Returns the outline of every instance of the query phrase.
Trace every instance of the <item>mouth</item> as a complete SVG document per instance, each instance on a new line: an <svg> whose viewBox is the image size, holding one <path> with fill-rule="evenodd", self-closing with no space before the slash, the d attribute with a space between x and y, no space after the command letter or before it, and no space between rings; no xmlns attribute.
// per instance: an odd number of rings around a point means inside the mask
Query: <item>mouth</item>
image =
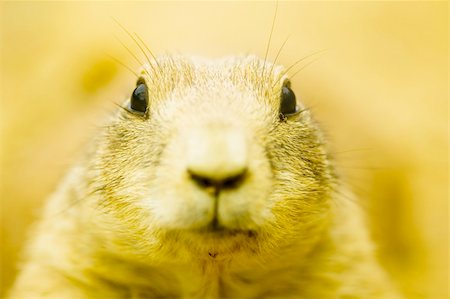
<svg viewBox="0 0 450 299"><path fill-rule="evenodd" d="M211 225L196 230L194 233L202 239L202 244L205 245L204 250L205 248L204 254L208 253L209 258L217 260L225 259L231 255L229 254L234 254L243 250L250 244L255 243L257 238L256 232L252 230L229 228L221 226L217 226L210 224Z"/></svg>
<svg viewBox="0 0 450 299"><path fill-rule="evenodd" d="M213 220L210 224L204 227L196 229L195 232L201 235L214 237L215 238L224 238L236 236L238 235L247 237L252 238L256 236L256 232L254 230L235 228L231 228L225 227L219 224L218 220Z"/></svg>
<svg viewBox="0 0 450 299"><path fill-rule="evenodd" d="M210 224L200 227L182 230L174 231L177 237L178 242L183 242L189 251L194 253L198 257L204 257L220 260L229 258L238 253L257 253L259 240L257 231L251 229L247 229L223 226L213 222L208 223Z"/></svg>

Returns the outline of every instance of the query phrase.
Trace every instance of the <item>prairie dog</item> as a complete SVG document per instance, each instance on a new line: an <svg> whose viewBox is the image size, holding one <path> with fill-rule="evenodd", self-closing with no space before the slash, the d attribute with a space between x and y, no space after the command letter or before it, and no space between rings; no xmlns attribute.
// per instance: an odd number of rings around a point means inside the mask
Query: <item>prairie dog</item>
<svg viewBox="0 0 450 299"><path fill-rule="evenodd" d="M28 247L27 259L11 293L11 298L332 298L397 298L376 259L360 210L336 174L325 146L326 142L310 114L296 97L285 69L254 56L232 57L216 60L179 56L162 56L144 65L131 96L118 111L79 164L74 167L49 201Z"/></svg>

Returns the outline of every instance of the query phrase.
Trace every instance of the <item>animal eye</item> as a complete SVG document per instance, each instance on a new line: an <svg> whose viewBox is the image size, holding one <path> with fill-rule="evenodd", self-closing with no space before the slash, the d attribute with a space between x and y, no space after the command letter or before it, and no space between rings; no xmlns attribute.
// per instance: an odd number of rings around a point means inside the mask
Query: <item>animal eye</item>
<svg viewBox="0 0 450 299"><path fill-rule="evenodd" d="M130 103L130 108L131 112L144 113L146 112L148 105L148 95L147 86L143 83L141 83L137 85L137 86L134 90L131 96Z"/></svg>
<svg viewBox="0 0 450 299"><path fill-rule="evenodd" d="M287 86L283 86L281 95L280 108L279 112L284 116L289 116L297 113L299 110L298 105L297 107L296 97L293 91Z"/></svg>

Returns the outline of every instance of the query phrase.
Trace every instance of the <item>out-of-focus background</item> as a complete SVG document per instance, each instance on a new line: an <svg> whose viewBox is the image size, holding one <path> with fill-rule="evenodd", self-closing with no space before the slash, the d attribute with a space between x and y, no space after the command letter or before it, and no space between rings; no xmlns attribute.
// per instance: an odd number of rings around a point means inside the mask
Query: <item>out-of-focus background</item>
<svg viewBox="0 0 450 299"><path fill-rule="evenodd" d="M378 245L380 260L406 298L448 298L448 2L280 2L268 56L272 61L285 39L289 38L278 59L279 63L289 66L297 60L314 52L326 49L321 55L310 57L308 61L316 60L293 78L293 86L297 94L313 111L327 133L340 170L360 200L368 215L372 234ZM276 4L272 2L112 2L36 2L0 2L0 41L1 195L1 296L10 286L17 271L17 262L31 223L36 220L43 203L67 170L119 103L129 95L135 86L135 76L114 59L136 70L140 66L121 44L125 45L143 61L143 57L134 43L113 19L118 21L131 32L137 32L154 53L184 53L212 57L252 53L264 57ZM302 67L302 63L290 73Z"/></svg>

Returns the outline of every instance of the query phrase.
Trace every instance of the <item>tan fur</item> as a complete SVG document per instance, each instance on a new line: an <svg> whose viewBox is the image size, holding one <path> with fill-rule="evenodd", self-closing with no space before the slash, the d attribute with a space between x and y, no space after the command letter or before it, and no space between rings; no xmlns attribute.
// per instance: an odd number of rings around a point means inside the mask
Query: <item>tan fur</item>
<svg viewBox="0 0 450 299"><path fill-rule="evenodd" d="M177 56L163 56L143 68L141 74L147 85L150 99L148 117L133 115L121 109L98 138L84 159L72 170L51 199L28 247L28 258L11 294L11 298L251 298L397 298L375 258L373 247L367 233L362 214L353 198L336 176L321 135L308 110L285 120L280 120L279 111L281 88L288 79L283 68L254 57L234 57L213 61ZM186 154L192 147L189 142L192 136L218 137L221 133L235 135L245 141L248 158L248 175L240 187L220 192L218 214L226 230L218 232L201 230L211 218L212 204L211 195L193 182L186 173Z"/></svg>

